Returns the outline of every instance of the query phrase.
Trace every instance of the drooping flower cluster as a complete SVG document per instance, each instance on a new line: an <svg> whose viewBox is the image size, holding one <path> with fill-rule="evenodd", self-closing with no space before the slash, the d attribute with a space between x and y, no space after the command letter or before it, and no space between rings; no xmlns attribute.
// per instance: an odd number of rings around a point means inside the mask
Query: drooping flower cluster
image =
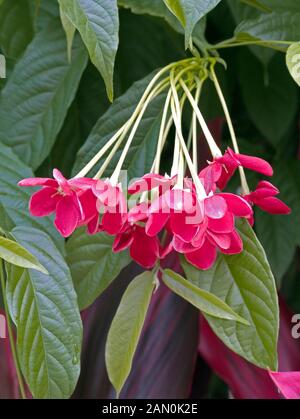
<svg viewBox="0 0 300 419"><path fill-rule="evenodd" d="M88 235L103 232L114 237L112 251L118 252L128 249L133 260L149 270L171 252L183 254L188 261L199 269L208 269L214 264L218 251L227 254L236 254L242 252L243 244L236 228L236 218L247 218L252 225L254 221L252 205L256 205L263 210L275 214L287 214L291 210L276 197L280 191L269 182L260 181L255 191L249 192L243 168L253 170L265 176L272 176L273 172L272 167L264 159L245 155L239 153L233 130L231 132L235 151L229 148L222 154L215 142L202 116L197 104L201 87L198 74L195 78L195 86L188 88L182 77L185 71L189 71L200 63L187 61L186 67L179 66L171 69L168 81L163 80L154 88L152 88L163 72L158 73L150 83L139 103L132 117L107 143L76 177L68 180L55 168L53 172L53 178L31 178L20 181L19 186L41 186L40 190L34 193L30 199L29 208L32 215L40 217L55 213L54 224L62 236L69 237L77 227L86 226ZM119 180L121 169L143 114L149 103L169 85L169 89L165 104L156 152L151 172L132 182L125 194ZM171 124L167 123L168 112L176 130L171 176L159 174L161 157ZM213 156L213 161L198 173L197 166L197 120L202 128ZM183 105L187 98L193 109L193 117L191 128L190 144L185 142L181 124ZM101 179L101 175L128 134L128 137L117 165L109 179ZM242 195L224 192L224 189L238 168L241 176L242 188ZM94 178L89 178L85 176L112 146L111 151ZM219 86L212 71L212 76L222 103L225 107ZM134 205L128 208L128 197L136 199ZM185 164L187 164L191 178L186 177ZM189 92L196 86L195 99ZM189 157L191 142L193 158ZM228 119L227 107L223 110ZM181 88L182 96L177 95ZM231 129L231 121L227 120Z"/></svg>

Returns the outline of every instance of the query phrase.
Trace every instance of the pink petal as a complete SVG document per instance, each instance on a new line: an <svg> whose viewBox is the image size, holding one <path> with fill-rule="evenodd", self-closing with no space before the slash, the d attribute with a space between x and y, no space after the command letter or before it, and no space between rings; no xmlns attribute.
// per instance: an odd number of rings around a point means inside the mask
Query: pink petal
<svg viewBox="0 0 300 419"><path fill-rule="evenodd" d="M73 178L68 181L69 185L70 185L73 187L75 187L81 189L88 189L94 187L100 182L105 183L102 181L89 178Z"/></svg>
<svg viewBox="0 0 300 419"><path fill-rule="evenodd" d="M36 177L38 178L28 178L24 179L19 182L18 183L19 186L26 187L45 186L56 188L58 187L58 183L56 180L49 178L40 178Z"/></svg>
<svg viewBox="0 0 300 419"><path fill-rule="evenodd" d="M182 240L186 242L190 242L194 237L197 231L198 227L198 226L193 224L189 224L189 219L192 217L188 214L184 213L173 213L170 217L170 226L173 233L175 235L179 236Z"/></svg>
<svg viewBox="0 0 300 419"><path fill-rule="evenodd" d="M227 249L231 246L231 238L229 234L216 234L208 231L207 234L213 244L217 246L222 250Z"/></svg>
<svg viewBox="0 0 300 419"><path fill-rule="evenodd" d="M56 208L57 204L62 197L62 196L57 193L57 189L50 187L43 187L42 189L36 192L32 195L30 199L29 206L30 213L34 216L41 217L46 216L54 212Z"/></svg>
<svg viewBox="0 0 300 419"><path fill-rule="evenodd" d="M99 230L98 228L99 226L99 215L97 212L97 215L88 222L87 227L87 231L89 235L93 235L100 231Z"/></svg>
<svg viewBox="0 0 300 419"><path fill-rule="evenodd" d="M229 233L233 231L234 229L234 216L232 213L228 212L224 215L224 217L219 219L215 219L209 218L208 221L208 228L212 231L216 233Z"/></svg>
<svg viewBox="0 0 300 419"><path fill-rule="evenodd" d="M141 178L136 180L130 185L128 189L128 193L133 194L141 192L149 191L157 187L161 187L163 192L170 188L174 183L175 181L175 177L171 178L166 177L158 174L150 173L152 174L147 174L145 175Z"/></svg>
<svg viewBox="0 0 300 419"><path fill-rule="evenodd" d="M279 193L279 189L272 184L271 182L267 181L260 181L258 184L256 189L268 189L273 191L274 193L274 195Z"/></svg>
<svg viewBox="0 0 300 419"><path fill-rule="evenodd" d="M140 226L136 226L134 233L134 239L130 247L130 254L133 260L134 260L139 264L145 268L149 269L153 267L157 261L160 253L159 244L157 237L150 237L145 234L145 230Z"/></svg>
<svg viewBox="0 0 300 419"><path fill-rule="evenodd" d="M134 222L145 220L148 216L149 203L147 202L143 202L138 204L137 205L130 209L128 216L128 222L132 223L136 223Z"/></svg>
<svg viewBox="0 0 300 419"><path fill-rule="evenodd" d="M120 212L118 208L117 207L116 211L111 211L107 210L104 214L102 218L102 224L104 231L111 235L115 235L119 233L121 230L126 220L126 214Z"/></svg>
<svg viewBox="0 0 300 419"><path fill-rule="evenodd" d="M73 233L77 226L80 219L80 212L76 198L74 195L68 195L61 198L57 205L56 210L56 217L54 222L56 227L63 237L69 237Z"/></svg>
<svg viewBox="0 0 300 419"><path fill-rule="evenodd" d="M153 237L157 235L162 229L164 227L168 220L170 215L167 213L154 213L150 214L145 227L146 234L151 237Z"/></svg>
<svg viewBox="0 0 300 419"><path fill-rule="evenodd" d="M272 176L273 174L273 170L270 164L266 161L260 158L241 154L236 154L236 157L240 163L243 167L257 172L262 174L266 176Z"/></svg>
<svg viewBox="0 0 300 419"><path fill-rule="evenodd" d="M95 196L92 191L93 190L87 189L89 190L86 190L78 196L79 202L82 210L83 220L84 222L88 222L93 218L97 216L98 216L97 201L96 197Z"/></svg>
<svg viewBox="0 0 300 419"><path fill-rule="evenodd" d="M275 384L286 399L300 399L300 372L273 372L269 371L269 374Z"/></svg>
<svg viewBox="0 0 300 419"><path fill-rule="evenodd" d="M205 168L200 172L199 177L203 182L204 187L207 194L209 194L211 191L214 192L216 188L216 184L217 182L220 178L222 174L222 164L221 164L216 161L212 163L211 163Z"/></svg>
<svg viewBox="0 0 300 419"><path fill-rule="evenodd" d="M267 197L256 202L256 205L263 210L269 213L274 214L289 214L291 213L291 209L283 202L277 198L275 197Z"/></svg>
<svg viewBox="0 0 300 419"><path fill-rule="evenodd" d="M187 253L192 252L196 250L196 247L191 244L184 241L177 236L174 236L172 241L172 245L174 249L175 250L179 253Z"/></svg>
<svg viewBox="0 0 300 419"><path fill-rule="evenodd" d="M205 214L210 218L214 219L218 219L223 218L227 210L227 205L225 199L223 198L219 195L214 195L210 197L205 199L204 204L205 210Z"/></svg>
<svg viewBox="0 0 300 419"><path fill-rule="evenodd" d="M249 203L243 198L237 195L230 193L222 193L218 195L222 197L223 197L226 201L228 207L228 211L232 212L235 216L240 217L248 217L252 215L253 211Z"/></svg>
<svg viewBox="0 0 300 419"><path fill-rule="evenodd" d="M169 208L179 213L183 211L190 213L196 212L195 211L195 207L196 203L195 196L190 192L185 191L181 189L173 189L169 191L167 191L164 195L165 201Z"/></svg>
<svg viewBox="0 0 300 419"><path fill-rule="evenodd" d="M221 248L222 253L231 255L234 254L238 254L242 252L243 248L243 243L240 237L236 231L232 231L234 232L230 233L230 245L228 249Z"/></svg>
<svg viewBox="0 0 300 419"><path fill-rule="evenodd" d="M112 248L114 252L119 252L124 250L128 248L132 243L134 238L133 234L132 229L128 229L128 230L122 233L116 235L113 245L113 248Z"/></svg>
<svg viewBox="0 0 300 419"><path fill-rule="evenodd" d="M202 270L206 270L210 269L213 265L216 259L217 254L216 247L213 245L207 240L206 240L201 248L200 248L193 252L187 253L185 255L186 258L188 262L189 262L196 267Z"/></svg>

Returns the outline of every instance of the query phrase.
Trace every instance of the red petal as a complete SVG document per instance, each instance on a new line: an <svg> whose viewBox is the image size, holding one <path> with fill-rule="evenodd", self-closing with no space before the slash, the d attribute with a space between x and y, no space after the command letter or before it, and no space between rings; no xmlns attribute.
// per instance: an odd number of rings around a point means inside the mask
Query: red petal
<svg viewBox="0 0 300 419"><path fill-rule="evenodd" d="M73 178L68 181L69 185L70 185L77 188L84 189L88 189L93 187L97 187L97 184L100 183L105 183L101 180L97 180L89 178Z"/></svg>
<svg viewBox="0 0 300 419"><path fill-rule="evenodd" d="M154 214L150 214L146 224L145 229L147 235L152 237L157 235L162 229L165 225L169 218L170 214L166 213L152 213Z"/></svg>
<svg viewBox="0 0 300 419"><path fill-rule="evenodd" d="M134 238L132 243L130 247L130 254L133 260L134 260L139 264L145 268L149 269L153 267L157 261L159 256L159 243L157 237L150 237L145 234L145 230L141 227L137 226L134 232Z"/></svg>
<svg viewBox="0 0 300 419"><path fill-rule="evenodd" d="M253 211L249 203L243 198L237 195L229 193L222 193L218 196L222 196L226 201L228 207L228 211L232 212L235 216L242 217L248 217L252 215Z"/></svg>
<svg viewBox="0 0 300 419"><path fill-rule="evenodd" d="M195 217L191 217L189 214L183 213L173 213L170 217L170 224L172 232L186 242L190 242L194 237L197 231L198 227L197 225L191 224L189 222L190 218L191 219Z"/></svg>
<svg viewBox="0 0 300 419"><path fill-rule="evenodd" d="M192 252L196 250L196 247L194 246L190 243L188 243L180 239L179 237L175 236L174 235L172 242L173 247L177 252L182 253L187 253Z"/></svg>
<svg viewBox="0 0 300 419"><path fill-rule="evenodd" d="M273 170L270 164L266 161L260 158L241 154L236 154L236 156L238 160L243 167L257 172L262 174L266 176L272 176L273 174Z"/></svg>
<svg viewBox="0 0 300 419"><path fill-rule="evenodd" d="M216 247L213 245L207 240L206 240L201 248L200 248L193 252L187 253L185 255L186 258L188 262L189 262L196 267L202 270L206 270L212 267L216 259L217 254Z"/></svg>
<svg viewBox="0 0 300 419"><path fill-rule="evenodd" d="M224 215L224 217L219 219L215 219L209 218L208 221L208 228L214 232L217 233L229 233L233 231L234 229L234 216L232 213L228 212Z"/></svg>
<svg viewBox="0 0 300 419"><path fill-rule="evenodd" d="M30 213L34 216L40 217L49 215L55 211L57 204L62 197L62 196L57 193L57 189L50 187L44 187L39 191L35 192L30 198L29 207Z"/></svg>
<svg viewBox="0 0 300 419"><path fill-rule="evenodd" d="M243 248L243 243L240 237L236 231L232 231L234 232L230 233L230 241L231 239L230 245L228 249L225 249L221 248L222 253L227 254L238 254L242 252Z"/></svg>
<svg viewBox="0 0 300 419"><path fill-rule="evenodd" d="M80 219L80 212L76 198L73 194L72 196L66 196L61 198L57 205L56 210L56 217L54 222L56 227L63 237L68 237L73 233L77 226Z"/></svg>
<svg viewBox="0 0 300 419"><path fill-rule="evenodd" d="M283 202L277 198L275 197L267 197L256 202L256 205L263 210L269 213L274 214L289 214L291 213L291 209Z"/></svg>
<svg viewBox="0 0 300 419"><path fill-rule="evenodd" d="M132 243L134 238L131 227L130 229L129 229L123 233L121 233L116 236L114 241L112 250L115 252L119 252L124 250L128 248Z"/></svg>
<svg viewBox="0 0 300 419"><path fill-rule="evenodd" d="M218 246L221 250L228 249L231 245L231 238L229 234L215 234L213 233L208 231L208 236L211 240L214 245Z"/></svg>
<svg viewBox="0 0 300 419"><path fill-rule="evenodd" d="M24 179L19 182L18 183L19 186L26 187L45 186L56 188L58 187L58 183L56 180L49 178L40 178L36 177L38 178L28 178Z"/></svg>
<svg viewBox="0 0 300 419"><path fill-rule="evenodd" d="M271 372L270 370L269 374L275 384L286 399L300 399L300 372Z"/></svg>
<svg viewBox="0 0 300 419"><path fill-rule="evenodd" d="M152 174L147 174L142 177L143 178L138 179L131 184L128 189L128 193L132 194L142 192L148 191L153 189L156 187L162 187L162 192L166 191L168 189L173 185L175 181L175 177L171 178L168 178L164 176L157 174L150 173Z"/></svg>

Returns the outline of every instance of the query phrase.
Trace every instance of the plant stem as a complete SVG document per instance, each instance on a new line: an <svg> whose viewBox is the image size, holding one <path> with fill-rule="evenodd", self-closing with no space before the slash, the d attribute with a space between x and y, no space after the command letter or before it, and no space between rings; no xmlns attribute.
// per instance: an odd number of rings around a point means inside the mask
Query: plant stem
<svg viewBox="0 0 300 419"><path fill-rule="evenodd" d="M0 259L0 276L3 299L6 317L7 326L10 344L11 350L16 371L21 395L22 399L26 399L26 395L25 388L21 371L15 346L14 336L8 307L6 296L6 286L5 281L4 264L2 259Z"/></svg>
<svg viewBox="0 0 300 419"><path fill-rule="evenodd" d="M197 138L197 117L195 112L193 112L192 121L192 134L193 148L192 146L193 154L193 161L195 168L195 169L198 173L198 157ZM195 102L198 104L201 92L202 84L200 81L197 86L196 92L195 95Z"/></svg>
<svg viewBox="0 0 300 419"><path fill-rule="evenodd" d="M191 104L199 122L206 139L212 154L213 158L217 157L221 157L222 155L221 151L217 145L199 109L197 104L183 80L181 78L180 83L183 89L187 96L187 97Z"/></svg>
<svg viewBox="0 0 300 419"><path fill-rule="evenodd" d="M161 93L163 92L169 83L164 80L158 84L152 91L147 98L142 107L135 122L131 132L128 138L119 160L113 173L110 179L112 184L117 184L120 172L125 159L135 134L138 128L140 122L150 102Z"/></svg>
<svg viewBox="0 0 300 419"><path fill-rule="evenodd" d="M211 72L213 81L220 101L224 112L227 123L230 133L233 146L235 153L239 154L239 149L238 144L233 125L227 105L221 88L220 86L213 66L211 66ZM241 180L241 184L244 195L249 193L249 189L244 171L243 167L239 166L239 171Z"/></svg>

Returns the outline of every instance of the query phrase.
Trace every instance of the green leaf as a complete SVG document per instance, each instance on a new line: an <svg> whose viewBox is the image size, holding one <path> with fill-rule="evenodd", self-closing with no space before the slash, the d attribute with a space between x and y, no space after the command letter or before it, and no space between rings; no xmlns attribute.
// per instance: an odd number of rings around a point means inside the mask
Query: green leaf
<svg viewBox="0 0 300 419"><path fill-rule="evenodd" d="M75 33L76 29L75 27L69 19L61 9L61 6L60 9L60 16L62 24L63 27L66 35L67 41L67 45L68 59L71 63L72 47Z"/></svg>
<svg viewBox="0 0 300 419"><path fill-rule="evenodd" d="M84 48L78 37L74 44L72 64L68 64L65 35L60 22L50 26L43 31L38 33L27 49L25 54L17 63L6 85L2 91L0 101L0 112L1 140L6 144L12 147L25 163L29 164L35 169L40 165L49 153L55 141L57 135L62 125L68 109L74 97L83 71L87 62L87 56Z"/></svg>
<svg viewBox="0 0 300 419"><path fill-rule="evenodd" d="M167 268L163 273L162 279L167 286L175 293L189 302L204 313L208 314L217 318L237 321L247 325L247 321L237 314L223 301L215 295L191 283L178 274Z"/></svg>
<svg viewBox="0 0 300 419"><path fill-rule="evenodd" d="M17 327L17 348L22 371L32 393L35 398L69 398L73 393L80 371L80 352L82 337L82 325L76 297L68 267L52 241L46 234L32 228L16 227L12 233L16 240L29 250L48 269L49 277L36 271L11 267L8 272L7 297L11 313Z"/></svg>
<svg viewBox="0 0 300 419"><path fill-rule="evenodd" d="M286 58L286 63L290 73L293 78L298 85L300 86L300 41L299 43L295 43L290 46L287 51Z"/></svg>
<svg viewBox="0 0 300 419"><path fill-rule="evenodd" d="M298 96L297 91L285 68L285 64L281 55L275 55L271 60L265 70L258 60L246 51L240 51L239 60L239 73L242 96L250 117L252 121L266 138L273 144L278 144L291 125L297 112L298 106Z"/></svg>
<svg viewBox="0 0 300 419"><path fill-rule="evenodd" d="M250 326L246 326L240 323L232 322L215 318L206 314L204 315L217 336L232 350L250 362L262 368L273 370L277 370L277 344L279 324L279 314L278 301L274 278L271 271L263 249L247 221L241 219L238 224L239 232L243 240L244 246L243 252L238 255L227 256L220 254L214 266L209 271L201 271L184 261L183 266L187 277L192 283L213 293L225 302L237 313L250 322Z"/></svg>
<svg viewBox="0 0 300 419"><path fill-rule="evenodd" d="M118 396L130 372L134 355L146 316L155 284L153 273L148 270L132 280L125 292L121 300L119 307L113 320L108 334L106 346L105 356L108 375L111 382L116 390Z"/></svg>
<svg viewBox="0 0 300 419"><path fill-rule="evenodd" d="M280 286L282 278L288 269L293 259L296 249L295 224L292 216L268 214L258 209L255 216L255 225L258 237L260 240L265 250L277 283Z"/></svg>
<svg viewBox="0 0 300 419"><path fill-rule="evenodd" d="M246 20L240 23L236 29L235 34L237 38L242 39L249 36L254 39L265 41L271 41L275 40L279 41L283 40L288 41L299 41L300 37L300 13L295 13L288 11L288 12L261 14L258 18Z"/></svg>
<svg viewBox="0 0 300 419"><path fill-rule="evenodd" d="M101 74L105 82L109 99L113 101L113 77L114 63L118 45L118 38L119 22L118 15L117 0L59 0L60 8L80 33L83 41L88 49L91 60Z"/></svg>
<svg viewBox="0 0 300 419"><path fill-rule="evenodd" d="M21 179L25 178L34 177L32 170L27 166L15 155L11 149L5 146L0 143L0 203L0 226L7 231L16 226L22 226L33 227L49 234L56 245L62 252L64 248L64 241L53 225L52 218L48 217L41 218L31 216L28 209L28 204L31 195L37 188L20 188L17 184Z"/></svg>
<svg viewBox="0 0 300 419"><path fill-rule="evenodd" d="M110 284L118 275L122 269L130 263L128 252L114 253L112 251L113 238L104 233L100 233L92 236L86 234L85 229L78 229L67 242L67 261L70 268L75 288L78 296L79 306L81 310L92 304L95 300Z"/></svg>
<svg viewBox="0 0 300 419"><path fill-rule="evenodd" d="M263 3L257 0L239 0L243 3L254 8L267 13L271 11L272 10Z"/></svg>
<svg viewBox="0 0 300 419"><path fill-rule="evenodd" d="M185 30L185 44L186 48L188 47L195 27L196 23L218 4L222 0L164 0L164 2L170 10L178 19Z"/></svg>
<svg viewBox="0 0 300 419"><path fill-rule="evenodd" d="M78 153L73 172L74 174L85 166L91 159L126 121L130 118L147 86L154 75L151 75L135 83L125 94L120 97L112 104L108 110L97 122L86 142ZM140 124L126 158L123 169L127 170L129 179L140 176L149 171L151 167L155 154L160 125L163 105L165 94L161 94L149 106ZM109 177L120 157L124 142L115 155L104 175ZM97 165L91 173L95 173L104 161L105 157Z"/></svg>
<svg viewBox="0 0 300 419"><path fill-rule="evenodd" d="M48 274L47 270L43 267L35 257L22 246L14 241L0 236L0 258L13 265L25 268L37 270L45 274Z"/></svg>
<svg viewBox="0 0 300 419"><path fill-rule="evenodd" d="M123 7L130 8L133 13L140 14L146 14L162 18L176 31L184 35L184 31L183 27L173 13L169 9L162 0L118 0L118 4ZM195 26L193 34L193 39L197 45L202 44L207 44L204 36L204 32L206 27L206 19L202 18Z"/></svg>
<svg viewBox="0 0 300 419"><path fill-rule="evenodd" d="M6 1L1 5L0 12L0 46L3 53L6 57L17 59L21 56L25 49L32 39L34 34L32 18L31 17L29 1L25 0L20 1Z"/></svg>

